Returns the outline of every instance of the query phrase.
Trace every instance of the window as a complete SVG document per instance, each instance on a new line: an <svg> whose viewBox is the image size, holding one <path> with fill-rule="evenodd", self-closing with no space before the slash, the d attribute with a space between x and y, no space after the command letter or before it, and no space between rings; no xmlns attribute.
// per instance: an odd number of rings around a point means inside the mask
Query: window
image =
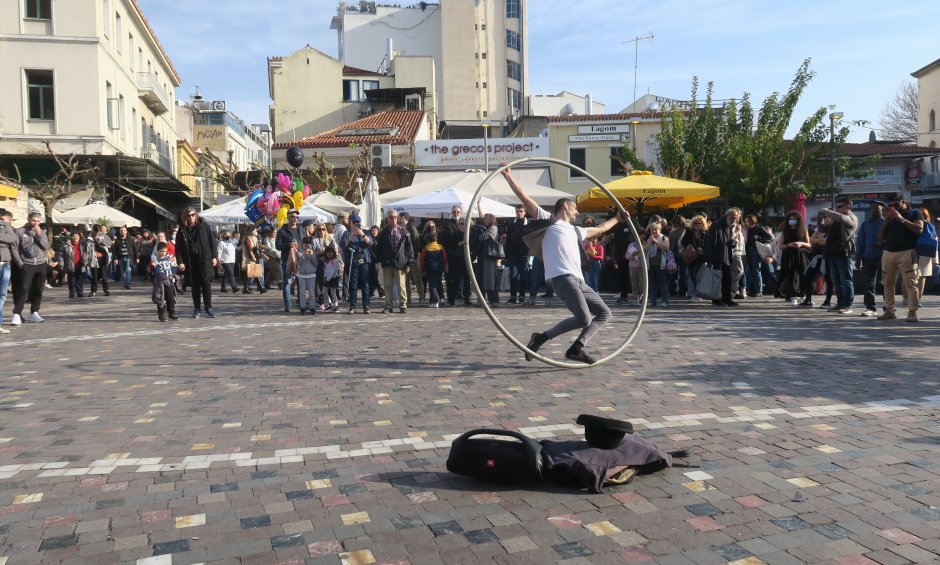
<svg viewBox="0 0 940 565"><path fill-rule="evenodd" d="M26 0L26 18L31 19L51 20L51 0Z"/></svg>
<svg viewBox="0 0 940 565"><path fill-rule="evenodd" d="M379 89L379 81L375 80L362 80L362 88L363 92L368 90Z"/></svg>
<svg viewBox="0 0 940 565"><path fill-rule="evenodd" d="M483 82L482 84L482 88L485 89L489 88L488 87L488 83L487 82Z"/></svg>
<svg viewBox="0 0 940 565"><path fill-rule="evenodd" d="M108 128L111 130L117 130L120 126L120 116L118 113L118 99L113 96L113 86L108 82L106 82L106 109Z"/></svg>
<svg viewBox="0 0 940 565"><path fill-rule="evenodd" d="M506 30L506 46L511 49L517 50L517 51L521 50L521 38L520 34L514 31L510 30Z"/></svg>
<svg viewBox="0 0 940 565"><path fill-rule="evenodd" d="M622 146L612 146L610 149L610 177L619 176L624 176L624 171L619 160L614 157L621 157Z"/></svg>
<svg viewBox="0 0 940 565"><path fill-rule="evenodd" d="M572 164L582 169L586 169L586 148L579 148L569 147L569 156L568 161ZM583 178L582 174L573 170L569 170L569 179L574 178Z"/></svg>
<svg viewBox="0 0 940 565"><path fill-rule="evenodd" d="M111 27L111 19L110 0L103 0L103 33L105 37L110 37Z"/></svg>
<svg viewBox="0 0 940 565"><path fill-rule="evenodd" d="M522 93L515 89L510 88L507 90L508 100L508 104L510 111L514 111L521 110L522 106Z"/></svg>
<svg viewBox="0 0 940 565"><path fill-rule="evenodd" d="M144 60L142 48L138 48L138 54L137 67L142 71L144 68L144 64L143 62Z"/></svg>
<svg viewBox="0 0 940 565"><path fill-rule="evenodd" d="M511 60L507 60L507 73L508 77L517 80L521 80L521 76L522 72L521 65L517 62Z"/></svg>
<svg viewBox="0 0 940 565"><path fill-rule="evenodd" d="M484 61L487 57L487 53L485 52L484 51L481 55L481 59L484 59Z"/></svg>
<svg viewBox="0 0 940 565"><path fill-rule="evenodd" d="M122 19L119 13L115 13L115 30L116 48L118 53L122 53L123 32L122 25Z"/></svg>
<svg viewBox="0 0 940 565"><path fill-rule="evenodd" d="M928 120L928 130L933 132L936 128L936 115L935 110L931 109L929 113Z"/></svg>
<svg viewBox="0 0 940 565"><path fill-rule="evenodd" d="M130 69L133 73L136 70L135 65L135 60L134 56L135 48L135 42L134 38L132 34L128 34L128 43L129 63Z"/></svg>
<svg viewBox="0 0 940 565"><path fill-rule="evenodd" d="M53 85L53 71L49 70L26 70L26 76L29 112L29 119L40 120L55 120L54 86Z"/></svg>
<svg viewBox="0 0 940 565"><path fill-rule="evenodd" d="M521 5L520 0L506 0L506 18L520 18L521 12Z"/></svg>
<svg viewBox="0 0 940 565"><path fill-rule="evenodd" d="M121 131L121 138L122 140L126 139L126 132L125 128L121 127L125 113L125 99L123 95L119 95L118 102L118 124Z"/></svg>
<svg viewBox="0 0 940 565"><path fill-rule="evenodd" d="M345 79L343 82L343 101L356 101L360 100L359 89L360 84L358 80Z"/></svg>
<svg viewBox="0 0 940 565"><path fill-rule="evenodd" d="M138 131L135 125L137 122L137 112L136 108L132 108L132 115L131 122L132 126L131 127L133 136L132 141L133 148L136 150L139 146Z"/></svg>

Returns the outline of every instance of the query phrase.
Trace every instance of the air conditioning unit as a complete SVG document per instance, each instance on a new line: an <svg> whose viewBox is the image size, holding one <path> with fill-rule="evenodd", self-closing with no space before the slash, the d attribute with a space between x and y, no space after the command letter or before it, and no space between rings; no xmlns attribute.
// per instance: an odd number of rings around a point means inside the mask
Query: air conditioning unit
<svg viewBox="0 0 940 565"><path fill-rule="evenodd" d="M226 102L224 101L212 101L211 104L211 109L214 111L225 111L226 109Z"/></svg>
<svg viewBox="0 0 940 565"><path fill-rule="evenodd" d="M416 94L410 95L405 95L405 110L411 110L416 111L421 110L421 96Z"/></svg>
<svg viewBox="0 0 940 565"><path fill-rule="evenodd" d="M374 169L386 167L391 167L391 144L377 144L371 146L371 164Z"/></svg>

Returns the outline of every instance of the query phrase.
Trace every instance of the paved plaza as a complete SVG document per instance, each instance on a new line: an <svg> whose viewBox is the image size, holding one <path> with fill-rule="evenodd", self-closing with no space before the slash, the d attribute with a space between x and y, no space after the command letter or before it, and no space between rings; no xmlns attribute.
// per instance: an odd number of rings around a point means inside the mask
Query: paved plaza
<svg viewBox="0 0 940 565"><path fill-rule="evenodd" d="M48 290L44 324L25 324L0 338L0 565L40 563L162 565L200 563L316 564L543 563L781 564L796 563L882 564L940 562L940 423L936 417L940 403L940 298L927 296L920 323L888 322L788 306L768 298L748 300L738 309L674 302L670 309L651 309L634 346L614 362L584 370L567 372L524 359L477 308L412 309L406 314L288 316L280 311L280 295L216 295L218 318L159 323L144 285L106 297L68 300L64 289ZM666 450L693 448L692 468L671 468L596 495L548 483L517 488L475 482L444 470L451 439L474 427L509 427L539 438L578 438L574 420L581 412L625 419ZM566 313L563 308L503 306L496 313L522 341ZM615 349L631 326L639 309L614 305L616 318L588 348L594 354ZM555 340L542 349L560 360L570 341Z"/></svg>

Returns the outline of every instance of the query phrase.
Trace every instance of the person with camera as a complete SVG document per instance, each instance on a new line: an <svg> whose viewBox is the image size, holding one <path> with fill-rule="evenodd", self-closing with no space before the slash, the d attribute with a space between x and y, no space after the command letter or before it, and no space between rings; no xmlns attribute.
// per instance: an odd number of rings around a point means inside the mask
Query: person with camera
<svg viewBox="0 0 940 565"><path fill-rule="evenodd" d="M885 222L879 231L878 240L883 242L882 268L884 276L884 312L876 319L881 320L896 320L895 307L895 283L900 273L905 294L908 298L908 313L906 322L919 322L918 311L920 304L920 297L918 291L919 272L917 268L917 255L916 248L918 236L924 231L924 219L920 210L912 209L902 197L895 197L889 202L885 217Z"/></svg>
<svg viewBox="0 0 940 565"><path fill-rule="evenodd" d="M846 314L852 314L855 294L853 275L853 259L855 252L855 235L858 228L858 219L852 211L852 201L845 197L841 197L836 200L835 210L821 209L819 214L828 217L831 221L824 247L824 254L828 273L833 284L837 299L837 304L828 310Z"/></svg>
<svg viewBox="0 0 940 565"><path fill-rule="evenodd" d="M392 209L387 212L386 219L386 224L379 234L376 240L376 252L377 260L382 264L383 278L383 283L386 290L384 313L389 313L393 311L394 296L393 289L397 283L399 295L399 313L406 313L408 303L407 280L414 263L414 246L407 225L400 222L398 212Z"/></svg>
<svg viewBox="0 0 940 565"><path fill-rule="evenodd" d="M350 305L349 314L354 314L356 306L356 291L361 289L363 308L363 314L370 314L369 271L372 267L372 248L374 241L362 228L360 215L354 215L349 218L351 225L344 235L340 243L341 248L345 254L348 268L348 298Z"/></svg>

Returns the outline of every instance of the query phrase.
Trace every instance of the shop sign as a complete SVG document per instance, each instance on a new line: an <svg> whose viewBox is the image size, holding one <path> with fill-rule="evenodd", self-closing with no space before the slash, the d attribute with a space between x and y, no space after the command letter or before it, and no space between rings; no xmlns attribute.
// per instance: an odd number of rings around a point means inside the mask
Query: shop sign
<svg viewBox="0 0 940 565"><path fill-rule="evenodd" d="M908 166L906 174L906 181L908 185L917 184L921 184L921 170L920 165L917 161Z"/></svg>
<svg viewBox="0 0 940 565"><path fill-rule="evenodd" d="M629 134L592 134L588 135L568 135L568 141L573 143L588 142L598 142L621 141L625 141L629 139Z"/></svg>
<svg viewBox="0 0 940 565"><path fill-rule="evenodd" d="M581 134L626 133L630 133L630 124L606 124L602 125L583 125L578 127L578 133Z"/></svg>
<svg viewBox="0 0 940 565"><path fill-rule="evenodd" d="M874 170L872 174L859 178L852 178L842 177L837 179L836 187L845 188L875 186L889 186L901 188L903 181L903 166L898 166L884 167L880 167Z"/></svg>
<svg viewBox="0 0 940 565"><path fill-rule="evenodd" d="M550 156L548 139L543 137L534 137L530 138L489 138L485 144L483 139L439 140L415 141L416 163L418 167L443 167L450 166L462 168L484 166L487 156L490 164L497 164L527 157L546 157Z"/></svg>
<svg viewBox="0 0 940 565"><path fill-rule="evenodd" d="M197 148L207 149L211 151L224 151L227 149L226 144L226 126L222 125L195 125L193 128L194 141L193 146Z"/></svg>

